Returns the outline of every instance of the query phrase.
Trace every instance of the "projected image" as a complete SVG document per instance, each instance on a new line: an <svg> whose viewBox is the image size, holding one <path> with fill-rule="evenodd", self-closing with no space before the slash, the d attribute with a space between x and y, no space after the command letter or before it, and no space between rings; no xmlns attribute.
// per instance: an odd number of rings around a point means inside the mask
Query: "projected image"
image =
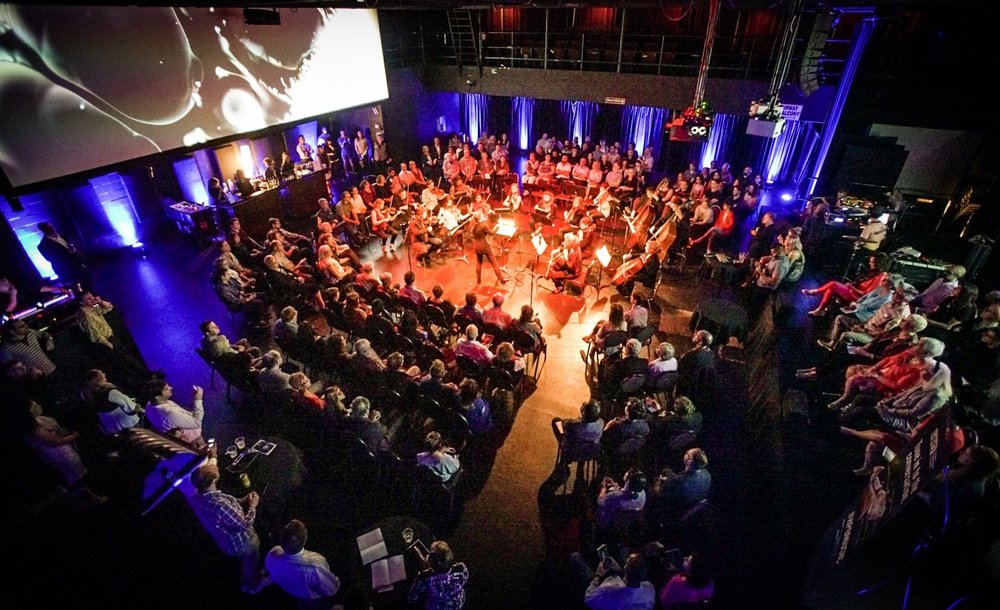
<svg viewBox="0 0 1000 610"><path fill-rule="evenodd" d="M0 5L0 167L16 187L182 147L197 147L211 140L382 100L388 96L376 12L369 10L304 9L281 12L281 26L246 26L240 9L115 7L46 7Z"/></svg>

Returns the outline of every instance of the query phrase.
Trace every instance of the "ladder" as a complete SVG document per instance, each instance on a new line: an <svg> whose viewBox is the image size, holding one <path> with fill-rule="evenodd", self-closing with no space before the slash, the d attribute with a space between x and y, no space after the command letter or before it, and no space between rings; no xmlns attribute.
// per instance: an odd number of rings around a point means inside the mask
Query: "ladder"
<svg viewBox="0 0 1000 610"><path fill-rule="evenodd" d="M480 54L480 46L473 21L472 10L448 10L447 15L451 40L460 73L464 68L474 66L478 68L479 76L482 77L482 66Z"/></svg>

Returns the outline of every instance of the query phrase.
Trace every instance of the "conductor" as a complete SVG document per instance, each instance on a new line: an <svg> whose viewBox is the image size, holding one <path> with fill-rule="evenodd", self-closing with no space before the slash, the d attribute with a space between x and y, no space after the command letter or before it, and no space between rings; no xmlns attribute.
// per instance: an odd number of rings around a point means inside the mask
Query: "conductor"
<svg viewBox="0 0 1000 610"><path fill-rule="evenodd" d="M473 242L473 247L476 257L476 271L477 285L481 284L482 265L485 258L492 266L497 278L497 286L508 282L496 260L490 241L491 236L496 234L495 226L497 218L497 214L491 213L486 215L477 216L472 232Z"/></svg>

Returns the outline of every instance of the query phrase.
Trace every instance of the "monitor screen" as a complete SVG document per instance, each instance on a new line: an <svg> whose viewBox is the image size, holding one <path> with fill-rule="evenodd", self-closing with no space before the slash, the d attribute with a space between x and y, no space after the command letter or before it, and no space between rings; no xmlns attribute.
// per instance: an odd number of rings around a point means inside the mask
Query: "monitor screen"
<svg viewBox="0 0 1000 610"><path fill-rule="evenodd" d="M178 148L199 148L211 141L387 99L388 95L377 16L373 9L304 9L280 11L280 25L247 25L240 8L96 7L58 7L0 4L0 155L0 167L15 188Z"/></svg>

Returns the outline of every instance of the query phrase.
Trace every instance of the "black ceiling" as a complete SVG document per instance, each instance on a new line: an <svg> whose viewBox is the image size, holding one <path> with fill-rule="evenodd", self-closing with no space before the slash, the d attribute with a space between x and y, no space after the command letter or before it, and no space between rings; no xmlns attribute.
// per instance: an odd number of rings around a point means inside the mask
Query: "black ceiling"
<svg viewBox="0 0 1000 610"><path fill-rule="evenodd" d="M546 8L563 8L598 7L631 8L681 6L692 4L707 4L709 0L619 0L612 2L608 0L497 0L490 2L474 2L458 0L334 0L316 1L288 0L249 2L245 0L187 0L179 2L154 1L143 2L142 6L242 7L271 8L331 7L336 8L370 8L388 10L465 9L483 9L503 7ZM932 5L951 5L967 7L979 5L988 6L992 0L803 0L803 7L809 10L868 7L916 7ZM721 0L723 6L738 9L766 9L785 10L793 0ZM61 1L57 4L102 6L137 5L133 0ZM39 2L22 2L14 1L9 4L39 4Z"/></svg>

